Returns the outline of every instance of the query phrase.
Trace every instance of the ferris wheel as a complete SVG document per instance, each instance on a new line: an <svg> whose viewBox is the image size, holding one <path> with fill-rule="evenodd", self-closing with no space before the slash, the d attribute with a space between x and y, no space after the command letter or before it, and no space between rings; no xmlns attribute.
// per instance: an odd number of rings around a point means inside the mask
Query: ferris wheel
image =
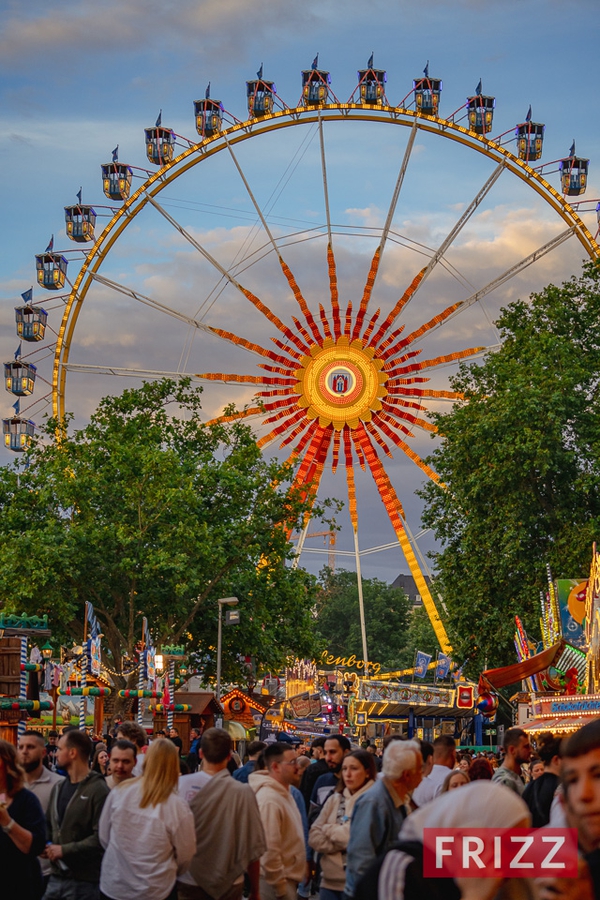
<svg viewBox="0 0 600 900"><path fill-rule="evenodd" d="M317 57L302 74L300 101L289 107L260 69L246 84L247 117L240 121L209 90L193 106L198 139L186 139L162 123L162 114L143 132L150 171L119 161L118 146L101 169L103 190L111 206L78 202L65 208L66 235L83 248L82 263L73 281L68 277L68 251L55 251L53 241L36 257L37 285L54 292L63 310L55 341L47 342L48 313L27 290L16 313L18 335L34 349L5 364L5 387L19 398L30 398L34 392L37 354L53 352L51 407L58 418L75 404L84 415L102 395L119 391L121 376L142 379L188 374L213 389L206 405L217 420L251 420L260 444L297 462L296 482L316 492L338 470L343 471L357 569L365 662L368 658L362 604L357 480L370 475L444 652L452 647L416 555L396 482L394 460L407 457L428 478L438 478L415 448L416 435L435 432L427 412L461 398L447 386L448 367L477 358L498 343L492 314L512 297L531 292L533 264L575 266L583 253L596 259L600 249L584 220L597 215L596 201L573 200L586 190L589 160L576 155L574 141L567 156L540 166L545 126L532 120L531 106L523 122L492 139L495 98L484 94L481 84L452 115L440 117L442 81L429 75L429 64L397 105L388 101L386 72L369 60L347 101L341 103ZM35 427L16 401L15 415L3 422L6 445L24 451ZM560 192L545 177L553 166L559 177ZM110 220L96 237L97 219L103 214ZM498 238L498 215L510 239ZM297 545L300 555L309 526L308 521ZM242 408L222 414L233 398Z"/></svg>

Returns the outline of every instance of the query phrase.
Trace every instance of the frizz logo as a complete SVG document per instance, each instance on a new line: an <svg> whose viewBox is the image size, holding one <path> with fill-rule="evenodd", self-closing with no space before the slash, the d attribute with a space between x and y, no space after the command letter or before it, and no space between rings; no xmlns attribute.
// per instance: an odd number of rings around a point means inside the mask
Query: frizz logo
<svg viewBox="0 0 600 900"><path fill-rule="evenodd" d="M451 877L456 878L475 877L549 878L577 878L578 861L576 829L553 828L535 829L514 828L510 829L439 829L425 828L424 833L424 844L423 873L425 877Z"/></svg>

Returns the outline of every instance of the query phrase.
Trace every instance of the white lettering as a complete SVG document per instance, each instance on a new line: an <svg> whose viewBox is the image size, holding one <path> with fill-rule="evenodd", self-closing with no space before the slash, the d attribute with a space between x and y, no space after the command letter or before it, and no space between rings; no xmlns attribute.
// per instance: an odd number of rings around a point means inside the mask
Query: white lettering
<svg viewBox="0 0 600 900"><path fill-rule="evenodd" d="M484 851L484 841L480 838L463 836L463 861L462 863L463 869L469 869L471 859L480 870L486 867L479 855Z"/></svg>
<svg viewBox="0 0 600 900"><path fill-rule="evenodd" d="M534 868L534 864L522 862L521 861L526 852L532 845L534 840L534 836L511 836L511 843L520 842L524 845L520 849L510 863L510 868Z"/></svg>
<svg viewBox="0 0 600 900"><path fill-rule="evenodd" d="M498 835L494 835L494 868L501 869L502 865L501 860L501 837Z"/></svg>
<svg viewBox="0 0 600 900"><path fill-rule="evenodd" d="M454 836L436 836L436 868L439 869L444 867L443 858L446 856L452 856L452 849L444 846L446 844L454 844Z"/></svg>
<svg viewBox="0 0 600 900"><path fill-rule="evenodd" d="M554 847L550 851L544 859L541 864L543 868L558 869L562 869L566 868L565 862L552 862L559 849L565 844L565 836L544 836L542 838L542 842L549 843L553 843Z"/></svg>

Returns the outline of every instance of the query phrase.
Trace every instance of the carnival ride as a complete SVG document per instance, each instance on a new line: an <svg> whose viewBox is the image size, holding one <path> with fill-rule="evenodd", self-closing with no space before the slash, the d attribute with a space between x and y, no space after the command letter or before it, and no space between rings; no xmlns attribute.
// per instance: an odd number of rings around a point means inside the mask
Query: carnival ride
<svg viewBox="0 0 600 900"><path fill-rule="evenodd" d="M407 441L435 429L426 413L461 397L443 381L445 367L481 356L497 338L485 300L494 292L500 304L516 290L529 293L521 274L544 257L559 254L572 236L592 259L600 249L584 220L600 203L576 200L586 189L589 160L576 155L574 141L567 157L536 167L542 153L545 125L532 121L531 106L523 122L492 139L495 98L484 94L481 84L453 114L440 118L442 80L430 76L428 64L399 104L388 101L386 72L369 60L347 102L340 102L317 58L303 73L299 104L289 107L260 69L246 85L247 118L241 122L207 91L193 106L198 139L187 139L162 124L162 113L144 133L147 158L157 172L120 162L117 146L101 170L103 192L113 206L83 204L81 188L75 205L65 207L66 236L89 247L73 253L81 265L73 281L69 278L67 252L54 251L54 238L36 259L37 286L54 292L59 301L43 309L27 289L16 312L17 335L33 349L5 365L5 387L17 397L14 415L3 422L6 447L25 452L36 427L24 413L51 401L54 415L61 418L78 391L98 395L115 392L115 377L152 378L188 374L219 391L213 402L216 421L251 420L259 430L259 446L283 449L297 465L296 482L316 494L327 466L344 469L358 578L365 664L369 659L362 606L358 512L356 465L370 473L444 652L452 648L418 560L394 481L393 461L404 454L429 478L439 478ZM480 261L482 248L492 249L497 238L487 225L486 205L501 178L505 205L526 204L522 223L516 217L512 254ZM21 398L32 398L39 360L53 353L52 391L21 410ZM233 385L243 409L222 415L226 385ZM63 308L59 330L47 344L48 312ZM148 367L149 333L158 328L162 342ZM183 177L191 182L188 192L174 198L168 191ZM202 373L192 350L197 335L202 338ZM243 361L244 351L260 361L251 375ZM559 171L561 193L544 177ZM473 198L455 203L454 185ZM96 237L97 217L107 215L110 220ZM297 547L300 555L311 524L307 521ZM109 339L100 337L102 323L112 323ZM131 257L130 275L122 275L124 257ZM532 216L540 227L532 237Z"/></svg>

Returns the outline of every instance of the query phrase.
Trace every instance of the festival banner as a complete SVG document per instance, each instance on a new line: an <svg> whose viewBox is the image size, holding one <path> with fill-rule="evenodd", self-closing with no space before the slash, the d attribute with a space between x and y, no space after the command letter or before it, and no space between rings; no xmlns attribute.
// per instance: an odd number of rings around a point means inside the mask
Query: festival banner
<svg viewBox="0 0 600 900"><path fill-rule="evenodd" d="M428 666L432 659L432 656L421 651L417 651L414 671L415 677L424 678L426 677Z"/></svg>
<svg viewBox="0 0 600 900"><path fill-rule="evenodd" d="M437 663L435 671L435 679L443 679L447 677L450 671L451 661L450 657L440 651L438 651Z"/></svg>

